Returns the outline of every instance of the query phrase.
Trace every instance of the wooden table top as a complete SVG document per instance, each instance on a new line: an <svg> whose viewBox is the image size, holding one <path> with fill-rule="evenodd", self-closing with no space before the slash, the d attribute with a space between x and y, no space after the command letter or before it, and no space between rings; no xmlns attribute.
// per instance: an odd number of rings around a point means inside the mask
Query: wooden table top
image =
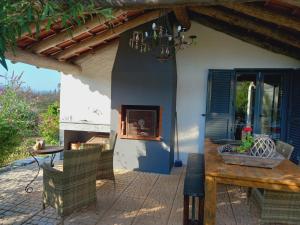
<svg viewBox="0 0 300 225"><path fill-rule="evenodd" d="M300 167L287 160L282 161L278 166L272 169L252 167L225 164L222 158L218 155L217 148L219 145L213 143L209 140L205 140L205 172L206 176L216 177L221 178L226 178L245 181L267 183L271 185L273 184L286 185L292 190L299 191L300 183Z"/></svg>
<svg viewBox="0 0 300 225"><path fill-rule="evenodd" d="M65 149L64 148L63 146L46 146L44 149L40 150L28 149L30 150L27 150L33 154L41 154L39 155L48 154L53 154L61 152Z"/></svg>

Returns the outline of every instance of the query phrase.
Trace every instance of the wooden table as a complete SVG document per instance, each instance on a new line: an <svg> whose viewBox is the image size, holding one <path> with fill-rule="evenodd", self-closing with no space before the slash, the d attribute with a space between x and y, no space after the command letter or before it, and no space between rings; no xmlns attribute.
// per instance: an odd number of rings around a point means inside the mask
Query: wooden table
<svg viewBox="0 0 300 225"><path fill-rule="evenodd" d="M46 146L44 149L40 150L28 149L29 154L31 155L37 164L38 166L38 171L34 178L26 185L25 190L27 193L31 193L33 190L34 189L30 186L35 180L38 176L40 171L40 165L36 157L34 156L38 155L42 155L51 154L50 164L53 168L54 166L54 165L53 161L55 157L56 153L62 152L64 149L64 147L62 146Z"/></svg>
<svg viewBox="0 0 300 225"><path fill-rule="evenodd" d="M300 192L300 168L288 160L284 160L280 165L272 169L260 168L225 164L220 156L218 155L217 150L218 145L214 144L209 140L206 140L205 145L205 195L204 218L204 225L214 225L216 216L216 206L217 184L229 184L241 186L262 188L266 189L296 192Z"/></svg>

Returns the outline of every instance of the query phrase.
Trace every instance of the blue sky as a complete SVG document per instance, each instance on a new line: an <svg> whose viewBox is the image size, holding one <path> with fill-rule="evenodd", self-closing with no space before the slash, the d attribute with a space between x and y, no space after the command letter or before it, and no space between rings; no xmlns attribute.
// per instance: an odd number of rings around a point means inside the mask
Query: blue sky
<svg viewBox="0 0 300 225"><path fill-rule="evenodd" d="M57 89L57 87L60 82L60 73L56 71L47 69L36 68L36 67L28 64L20 63L12 64L8 59L7 61L8 67L8 71L4 70L6 69L0 65L0 75L10 75L14 72L17 76L23 72L22 80L25 82L24 86L29 87L33 90L38 91L47 91ZM4 80L0 76L0 84L3 84Z"/></svg>

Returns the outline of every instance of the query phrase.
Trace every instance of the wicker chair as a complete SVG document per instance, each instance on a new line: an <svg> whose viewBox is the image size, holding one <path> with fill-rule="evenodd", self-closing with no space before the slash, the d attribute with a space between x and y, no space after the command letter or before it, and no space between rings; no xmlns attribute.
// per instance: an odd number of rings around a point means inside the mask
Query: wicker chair
<svg viewBox="0 0 300 225"><path fill-rule="evenodd" d="M282 155L287 159L291 159L290 158L294 150L294 147L291 145L287 143L281 141L277 141L276 146L276 151L278 152Z"/></svg>
<svg viewBox="0 0 300 225"><path fill-rule="evenodd" d="M251 199L257 203L260 214L260 220L261 224L270 223L296 224L300 224L300 193L276 191L261 189L253 188L251 192ZM277 151L282 154L285 158L289 159L294 149L294 147L288 144L278 140L277 147Z"/></svg>
<svg viewBox="0 0 300 225"><path fill-rule="evenodd" d="M110 134L109 143L109 147L105 149L102 150L100 160L98 164L97 180L103 179L107 179L112 180L115 182L115 178L113 166L113 159L115 146L117 138L117 134L116 133L112 131Z"/></svg>
<svg viewBox="0 0 300 225"><path fill-rule="evenodd" d="M96 203L96 183L97 165L100 159L101 149L98 147L81 150L70 150L64 151L63 171L58 170L47 164L42 164L43 172L43 209L47 204L55 208L60 216L64 217L72 213L76 209L86 206L92 203Z"/></svg>

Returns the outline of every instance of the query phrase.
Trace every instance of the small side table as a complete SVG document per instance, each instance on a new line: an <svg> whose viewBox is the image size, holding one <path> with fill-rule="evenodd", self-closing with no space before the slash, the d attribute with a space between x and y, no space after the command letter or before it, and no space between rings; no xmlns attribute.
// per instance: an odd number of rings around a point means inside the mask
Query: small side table
<svg viewBox="0 0 300 225"><path fill-rule="evenodd" d="M26 185L25 190L27 193L31 193L33 190L33 189L30 185L35 181L39 174L40 170L40 165L36 157L34 156L38 155L42 155L51 154L50 164L52 168L53 166L54 168L54 163L53 163L56 153L62 152L64 149L64 147L62 146L46 146L44 149L40 150L28 149L29 154L31 155L37 164L38 166L38 171L34 178Z"/></svg>

